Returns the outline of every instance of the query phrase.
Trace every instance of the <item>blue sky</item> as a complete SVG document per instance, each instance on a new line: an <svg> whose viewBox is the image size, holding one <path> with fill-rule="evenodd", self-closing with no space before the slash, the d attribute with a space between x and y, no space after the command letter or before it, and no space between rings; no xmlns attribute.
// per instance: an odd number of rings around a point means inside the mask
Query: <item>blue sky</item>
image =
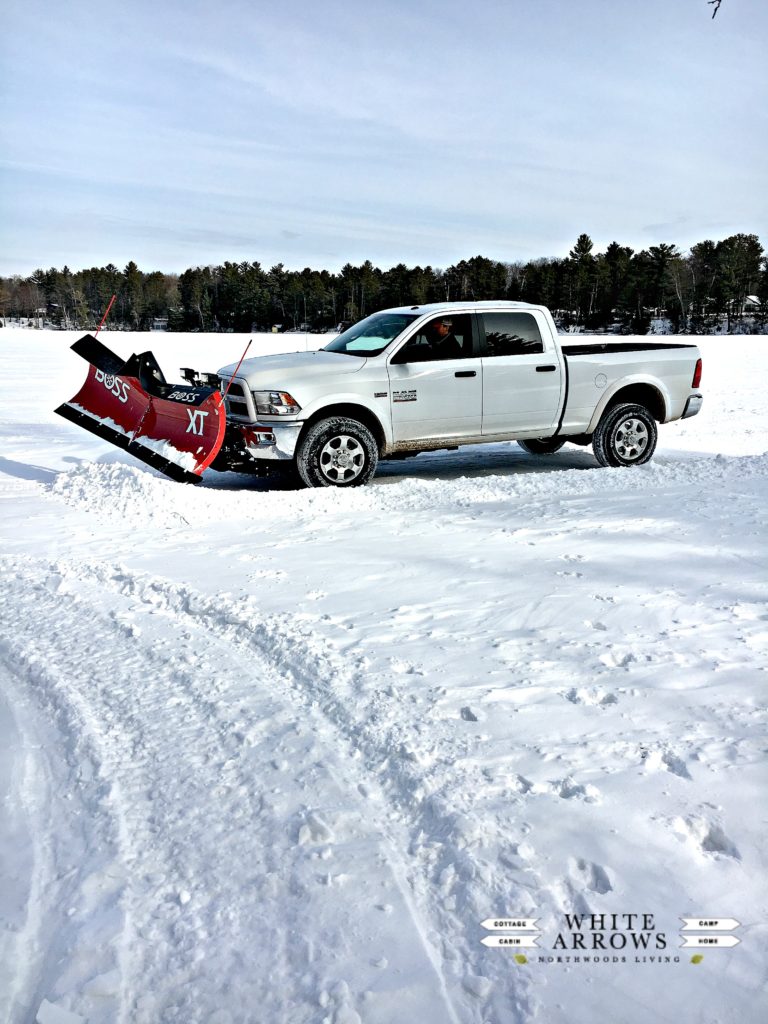
<svg viewBox="0 0 768 1024"><path fill-rule="evenodd" d="M766 0L725 0L714 22L704 0L535 0L347 3L135 0L121 8L88 0L5 0L0 71L0 274L29 273L38 266L83 267L136 260L142 269L171 271L228 260L333 268L368 258L383 268L401 262L442 267L478 253L504 261L565 254L583 230L602 248L614 238L637 249L666 240L682 246L740 231L758 232L767 245L768 85Z"/></svg>

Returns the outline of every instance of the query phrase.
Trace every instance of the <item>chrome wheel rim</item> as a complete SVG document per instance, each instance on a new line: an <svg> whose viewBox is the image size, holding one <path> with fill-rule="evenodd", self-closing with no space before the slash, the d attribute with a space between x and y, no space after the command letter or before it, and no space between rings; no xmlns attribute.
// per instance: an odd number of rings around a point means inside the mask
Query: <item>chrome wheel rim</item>
<svg viewBox="0 0 768 1024"><path fill-rule="evenodd" d="M324 477L333 484L349 483L354 480L362 473L365 463L365 451L357 439L348 435L337 435L330 439L322 448L319 458L319 468Z"/></svg>
<svg viewBox="0 0 768 1024"><path fill-rule="evenodd" d="M635 461L640 458L648 447L650 436L648 429L643 421L634 417L630 417L620 423L617 427L614 434L614 445L616 452L620 458L627 462Z"/></svg>

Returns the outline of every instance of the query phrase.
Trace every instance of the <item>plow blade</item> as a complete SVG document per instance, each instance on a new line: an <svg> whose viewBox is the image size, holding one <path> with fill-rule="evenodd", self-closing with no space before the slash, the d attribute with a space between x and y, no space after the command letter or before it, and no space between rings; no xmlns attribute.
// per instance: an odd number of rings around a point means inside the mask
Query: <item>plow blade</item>
<svg viewBox="0 0 768 1024"><path fill-rule="evenodd" d="M219 390L209 387L168 384L151 352L147 352L122 360L91 335L86 335L72 345L72 349L90 364L85 384L74 397L57 408L56 413L110 442L175 480L183 482L198 482L204 470L213 462L221 447L225 432L225 410Z"/></svg>

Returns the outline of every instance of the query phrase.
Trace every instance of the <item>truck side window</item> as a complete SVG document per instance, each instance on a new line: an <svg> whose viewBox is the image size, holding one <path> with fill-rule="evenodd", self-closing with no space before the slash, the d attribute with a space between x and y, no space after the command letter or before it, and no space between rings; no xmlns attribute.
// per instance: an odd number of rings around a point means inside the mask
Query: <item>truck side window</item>
<svg viewBox="0 0 768 1024"><path fill-rule="evenodd" d="M471 316L467 314L446 314L433 319L423 326L399 351L391 361L396 364L469 358L474 355L473 348Z"/></svg>
<svg viewBox="0 0 768 1024"><path fill-rule="evenodd" d="M518 312L503 312L498 313L483 313L482 318L484 325L487 350L487 356L505 356L544 352L544 346L536 319L530 313Z"/></svg>

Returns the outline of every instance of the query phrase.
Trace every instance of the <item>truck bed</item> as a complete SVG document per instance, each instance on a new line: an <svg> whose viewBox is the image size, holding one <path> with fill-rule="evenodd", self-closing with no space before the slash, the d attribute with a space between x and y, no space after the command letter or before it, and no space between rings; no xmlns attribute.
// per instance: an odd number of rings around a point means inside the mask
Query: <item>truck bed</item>
<svg viewBox="0 0 768 1024"><path fill-rule="evenodd" d="M691 383L699 353L696 345L647 341L644 337L631 338L626 341L578 341L571 344L558 335L565 366L566 397L558 431L562 435L582 433L593 429L604 404L603 399L619 385L623 386L644 382L653 388L665 410L663 422L679 418L690 393Z"/></svg>

